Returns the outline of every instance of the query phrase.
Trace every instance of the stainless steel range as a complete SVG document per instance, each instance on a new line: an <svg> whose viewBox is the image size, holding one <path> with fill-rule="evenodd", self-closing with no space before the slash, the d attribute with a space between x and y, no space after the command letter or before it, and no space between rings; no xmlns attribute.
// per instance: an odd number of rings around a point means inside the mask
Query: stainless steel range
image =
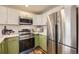
<svg viewBox="0 0 79 59"><path fill-rule="evenodd" d="M30 31L32 30L26 29L21 29L23 30L19 31L19 39L20 39L19 43L19 47L20 53L26 50L33 48L35 44L34 43L34 34Z"/></svg>
<svg viewBox="0 0 79 59"><path fill-rule="evenodd" d="M31 30L27 29L21 29L23 30L19 31L20 40L23 40L28 39L34 37L33 33L31 33Z"/></svg>

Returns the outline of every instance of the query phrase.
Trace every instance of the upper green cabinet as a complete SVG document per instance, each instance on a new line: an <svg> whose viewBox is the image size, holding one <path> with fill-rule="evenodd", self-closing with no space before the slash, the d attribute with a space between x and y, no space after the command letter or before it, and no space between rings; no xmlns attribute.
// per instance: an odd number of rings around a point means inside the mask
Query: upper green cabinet
<svg viewBox="0 0 79 59"><path fill-rule="evenodd" d="M5 40L1 43L0 44L0 54L18 54L19 52L19 38L17 37L12 37L8 38L4 39Z"/></svg>

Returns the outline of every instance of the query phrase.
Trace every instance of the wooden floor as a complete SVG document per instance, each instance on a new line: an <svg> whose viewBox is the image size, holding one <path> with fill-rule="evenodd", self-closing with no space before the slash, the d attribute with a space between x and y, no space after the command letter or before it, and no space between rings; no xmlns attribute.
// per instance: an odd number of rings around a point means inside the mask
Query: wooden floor
<svg viewBox="0 0 79 59"><path fill-rule="evenodd" d="M33 51L28 54L46 54L46 53L42 48L38 47L36 47L36 48L32 50Z"/></svg>

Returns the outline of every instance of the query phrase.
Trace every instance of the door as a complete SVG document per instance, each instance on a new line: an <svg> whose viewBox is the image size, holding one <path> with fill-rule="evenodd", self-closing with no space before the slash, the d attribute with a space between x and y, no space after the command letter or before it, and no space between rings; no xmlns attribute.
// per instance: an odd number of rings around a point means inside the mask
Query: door
<svg viewBox="0 0 79 59"><path fill-rule="evenodd" d="M76 43L77 45L76 32L76 19L75 15L76 17L75 9L73 6L72 8L62 9L59 11L48 16L48 34L47 32L48 36L48 41L49 39L54 41L55 47L55 51L57 54L60 53L74 53L75 54L77 50ZM47 43L51 45L49 46L52 46L53 49L53 47L51 43Z"/></svg>
<svg viewBox="0 0 79 59"><path fill-rule="evenodd" d="M2 43L0 43L0 55L2 52Z"/></svg>
<svg viewBox="0 0 79 59"><path fill-rule="evenodd" d="M5 54L5 41L3 41L2 44L2 54Z"/></svg>
<svg viewBox="0 0 79 59"><path fill-rule="evenodd" d="M55 31L56 27L55 29L56 23L56 17L57 13L52 13L54 14L50 14L48 17L47 24L47 45L48 49L47 47L48 53L56 54L54 53L56 53L56 47L57 49L56 44L56 31L55 33L56 29Z"/></svg>
<svg viewBox="0 0 79 59"><path fill-rule="evenodd" d="M7 24L7 8L2 6L0 6L0 21L1 19L0 24Z"/></svg>
<svg viewBox="0 0 79 59"><path fill-rule="evenodd" d="M71 47L60 43L58 43L58 54L76 54L76 48Z"/></svg>
<svg viewBox="0 0 79 59"><path fill-rule="evenodd" d="M19 23L19 11L15 9L8 8L8 15L7 13L8 17L8 24L13 24L18 25Z"/></svg>
<svg viewBox="0 0 79 59"><path fill-rule="evenodd" d="M35 34L35 47L39 46L39 35L37 34Z"/></svg>
<svg viewBox="0 0 79 59"><path fill-rule="evenodd" d="M37 25L37 16L35 16L37 15L33 16L33 25Z"/></svg>
<svg viewBox="0 0 79 59"><path fill-rule="evenodd" d="M48 44L47 53L50 54L56 54L55 42L56 41L50 40L48 40Z"/></svg>
<svg viewBox="0 0 79 59"><path fill-rule="evenodd" d="M47 40L45 35L39 35L40 40L39 38L39 43L40 47L44 50L47 51L47 43L46 42Z"/></svg>
<svg viewBox="0 0 79 59"><path fill-rule="evenodd" d="M57 23L58 24L58 54L60 50L62 50L61 53L76 54L77 53L77 46L76 45L77 45L77 39L76 39L77 37L76 37L76 17L75 16L76 16L76 8L72 7L71 10L70 9L69 10L67 9L67 10L63 9L58 12L57 20L59 21ZM62 49L61 49L62 46ZM69 18L69 17L71 17ZM59 44L59 43L61 43ZM70 11L69 11L70 10ZM70 13L71 12L71 13ZM70 19L71 18L71 19ZM59 47L60 47L60 48Z"/></svg>
<svg viewBox="0 0 79 59"><path fill-rule="evenodd" d="M33 16L33 25L43 25L42 20L42 15L37 15Z"/></svg>
<svg viewBox="0 0 79 59"><path fill-rule="evenodd" d="M30 39L20 40L19 43L19 51L21 52L25 51L29 49L33 49L31 48L35 47L35 45L34 38L28 38Z"/></svg>
<svg viewBox="0 0 79 59"><path fill-rule="evenodd" d="M12 37L7 39L7 44L8 54L18 54L19 52L19 42L18 37Z"/></svg>
<svg viewBox="0 0 79 59"><path fill-rule="evenodd" d="M0 43L0 54L6 54L6 50L4 49L6 49L5 46L6 48L5 43L5 39L4 41Z"/></svg>

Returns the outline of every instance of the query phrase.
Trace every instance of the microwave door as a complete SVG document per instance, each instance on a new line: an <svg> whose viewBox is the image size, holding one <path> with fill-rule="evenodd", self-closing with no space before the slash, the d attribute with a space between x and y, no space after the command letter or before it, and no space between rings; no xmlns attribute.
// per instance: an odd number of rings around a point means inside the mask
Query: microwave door
<svg viewBox="0 0 79 59"><path fill-rule="evenodd" d="M33 24L33 20L32 19L28 19L20 18L19 24L22 25L32 25Z"/></svg>

